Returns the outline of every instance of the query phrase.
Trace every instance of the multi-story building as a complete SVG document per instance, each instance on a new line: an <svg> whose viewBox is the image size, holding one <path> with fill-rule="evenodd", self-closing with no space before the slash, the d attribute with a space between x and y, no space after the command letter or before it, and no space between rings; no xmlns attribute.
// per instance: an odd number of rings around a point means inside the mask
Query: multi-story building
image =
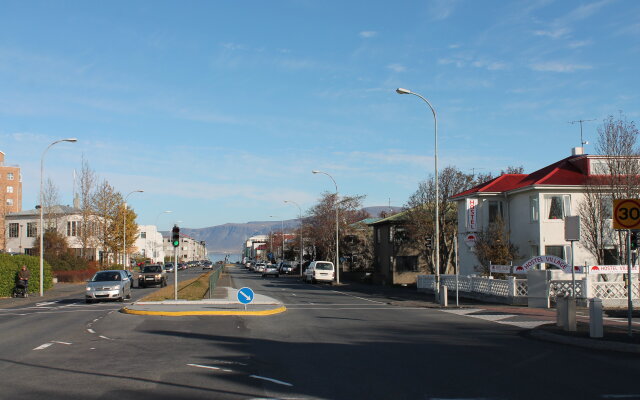
<svg viewBox="0 0 640 400"><path fill-rule="evenodd" d="M172 246L172 238L168 236L163 237L163 245L165 257L165 260L172 261L175 259L176 251L177 249L178 262L183 262L203 260L207 260L207 255L206 242L197 240L181 233L180 236L180 244L177 248ZM171 235L170 231L168 235Z"/></svg>
<svg viewBox="0 0 640 400"><path fill-rule="evenodd" d="M607 156L582 155L582 148L576 148L573 155L543 168L530 174L505 174L452 197L458 206L458 232L460 273L464 275L477 273L483 270L474 252L475 240L478 232L486 231L490 224L501 219L512 243L518 248L519 256L513 260L513 265L518 265L525 261L541 255L555 256L568 262L572 259L570 242L565 241L565 217L579 215L579 209L583 203L590 179L607 176L606 166ZM582 240L575 242L573 258L575 265L595 265L595 256L586 249L584 234ZM603 249L605 256L605 263L616 263L620 250L613 241L603 242ZM610 197L601 199L604 212L602 218L606 221L605 225L610 231L612 214Z"/></svg>
<svg viewBox="0 0 640 400"><path fill-rule="evenodd" d="M4 226L6 233L6 251L15 253L36 255L32 253L40 232L40 208L6 214ZM78 256L82 255L83 247L81 238L82 214L81 210L73 207L56 205L51 207L47 212L44 222L47 229L56 229L62 236L66 237L68 246ZM99 246L96 238L92 236L88 239L89 245L84 255L88 260L103 261L103 251ZM89 224L91 232L95 232L98 225L96 220Z"/></svg>
<svg viewBox="0 0 640 400"><path fill-rule="evenodd" d="M22 211L22 179L19 165L5 165L5 154L0 150L0 250L9 251L6 246L5 215L9 213L16 213Z"/></svg>
<svg viewBox="0 0 640 400"><path fill-rule="evenodd" d="M163 237L155 225L139 225L137 238L134 244L136 249L135 252L142 257L151 260L152 263L160 262L164 261L165 256L165 252L163 244Z"/></svg>
<svg viewBox="0 0 640 400"><path fill-rule="evenodd" d="M270 240L268 235L256 235L246 240L244 244L242 253L243 259L243 263L247 259L266 259L267 253L266 243Z"/></svg>

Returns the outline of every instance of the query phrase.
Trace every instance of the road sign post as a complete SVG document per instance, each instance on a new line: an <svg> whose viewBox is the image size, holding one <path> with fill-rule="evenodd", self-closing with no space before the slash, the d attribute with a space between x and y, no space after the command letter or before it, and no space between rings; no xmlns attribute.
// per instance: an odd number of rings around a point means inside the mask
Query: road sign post
<svg viewBox="0 0 640 400"><path fill-rule="evenodd" d="M245 312L247 308L247 304L251 303L253 300L255 296L255 294L252 289L251 289L247 287L242 287L244 288L239 289L237 293L237 297L238 301L244 305L245 310Z"/></svg>
<svg viewBox="0 0 640 400"><path fill-rule="evenodd" d="M633 290L633 283L631 279L632 266L631 253L631 231L640 229L640 199L621 199L619 200L614 200L613 228L617 230L627 230L627 236L626 240L627 250L627 265L628 263L627 278L628 314L628 335L632 337L632 322L633 304L632 300Z"/></svg>

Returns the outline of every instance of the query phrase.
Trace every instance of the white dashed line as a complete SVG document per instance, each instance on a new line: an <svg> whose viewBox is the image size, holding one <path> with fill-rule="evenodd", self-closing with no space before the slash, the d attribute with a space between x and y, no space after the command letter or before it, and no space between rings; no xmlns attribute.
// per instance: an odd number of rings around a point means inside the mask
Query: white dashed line
<svg viewBox="0 0 640 400"><path fill-rule="evenodd" d="M335 290L330 290L333 292L341 294L347 296L355 298L362 300L380 304L387 304L384 302L382 302L365 298L349 294Z"/></svg>
<svg viewBox="0 0 640 400"><path fill-rule="evenodd" d="M73 343L58 341L52 341L52 343L54 343L66 345L70 345Z"/></svg>
<svg viewBox="0 0 640 400"><path fill-rule="evenodd" d="M93 334L97 333L92 329L91 328L87 329L88 332Z"/></svg>
<svg viewBox="0 0 640 400"><path fill-rule="evenodd" d="M220 370L222 369L217 367L204 365L194 364L186 364L189 366L201 368L215 370Z"/></svg>
<svg viewBox="0 0 640 400"><path fill-rule="evenodd" d="M34 350L42 350L54 344L52 343L47 343L43 344L33 349Z"/></svg>
<svg viewBox="0 0 640 400"><path fill-rule="evenodd" d="M109 340L113 340L110 338L102 335L98 336L103 339Z"/></svg>
<svg viewBox="0 0 640 400"><path fill-rule="evenodd" d="M274 379L260 376L254 375L250 375L251 378L259 379L282 385L287 386L293 386L292 384Z"/></svg>

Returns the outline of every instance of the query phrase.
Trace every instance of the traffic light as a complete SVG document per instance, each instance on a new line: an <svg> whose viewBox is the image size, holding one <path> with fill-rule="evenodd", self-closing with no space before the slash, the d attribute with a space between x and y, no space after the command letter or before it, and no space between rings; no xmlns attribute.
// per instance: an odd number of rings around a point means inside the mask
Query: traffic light
<svg viewBox="0 0 640 400"><path fill-rule="evenodd" d="M637 231L631 231L630 246L630 248L633 252L633 250L637 250L638 246L638 242L639 236Z"/></svg>
<svg viewBox="0 0 640 400"><path fill-rule="evenodd" d="M179 232L180 230L178 226L176 225L175 224L172 230L172 243L173 247L178 247L179 245L180 240L179 239Z"/></svg>

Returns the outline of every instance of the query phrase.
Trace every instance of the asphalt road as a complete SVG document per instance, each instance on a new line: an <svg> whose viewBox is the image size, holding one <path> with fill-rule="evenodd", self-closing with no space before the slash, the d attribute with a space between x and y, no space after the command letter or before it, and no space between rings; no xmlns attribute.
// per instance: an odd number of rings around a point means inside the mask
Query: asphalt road
<svg viewBox="0 0 640 400"><path fill-rule="evenodd" d="M231 270L236 287L249 286L257 292L283 301L288 310L284 313L266 317L160 317L128 315L116 312L120 303L82 304L73 299L33 308L0 310L0 375L0 398L55 399L358 399L599 399L613 398L640 399L640 390L635 379L640 372L637 356L593 351L533 340L526 336L527 329L419 306L419 302L390 301L378 295L358 294L327 285L304 284L292 277L263 279L239 267ZM135 290L136 296L149 289Z"/></svg>

